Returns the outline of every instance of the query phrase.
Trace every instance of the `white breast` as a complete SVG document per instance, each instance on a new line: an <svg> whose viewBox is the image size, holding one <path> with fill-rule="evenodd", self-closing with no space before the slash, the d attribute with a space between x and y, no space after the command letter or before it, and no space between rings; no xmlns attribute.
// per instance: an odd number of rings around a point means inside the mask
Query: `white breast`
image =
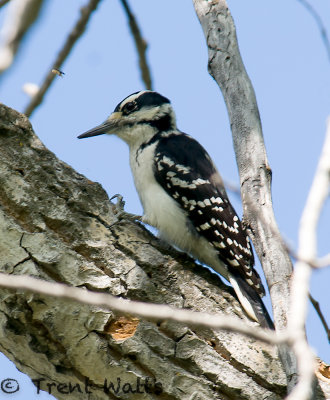
<svg viewBox="0 0 330 400"><path fill-rule="evenodd" d="M147 223L159 229L166 237L169 232L172 236L173 226L181 229L185 229L186 221L186 217L184 212L172 197L168 195L155 179L153 170L154 158L156 143L155 143L136 153L133 148L130 154L130 162L135 184L137 190L144 209L144 218Z"/></svg>
<svg viewBox="0 0 330 400"><path fill-rule="evenodd" d="M136 148L130 148L130 164L132 171L136 188L144 209L143 222L144 222L157 228L162 238L186 252L192 255L197 259L206 264L212 267L227 278L227 269L220 261L214 248L203 238L199 236L188 219L186 214L175 200L169 195L166 192L155 179L153 169L156 143L146 147L141 151L137 151Z"/></svg>

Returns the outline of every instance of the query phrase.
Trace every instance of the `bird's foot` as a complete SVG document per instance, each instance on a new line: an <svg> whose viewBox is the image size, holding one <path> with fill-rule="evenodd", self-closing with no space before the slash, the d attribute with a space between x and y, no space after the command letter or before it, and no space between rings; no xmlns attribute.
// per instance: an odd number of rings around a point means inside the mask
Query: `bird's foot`
<svg viewBox="0 0 330 400"><path fill-rule="evenodd" d="M129 213L124 211L125 201L123 200L123 196L119 194L116 194L110 198L110 201L116 198L117 200L116 204L113 205L113 212L116 219L116 221L109 226L111 227L118 223L122 220L128 220L133 222L142 220L142 217L134 214Z"/></svg>

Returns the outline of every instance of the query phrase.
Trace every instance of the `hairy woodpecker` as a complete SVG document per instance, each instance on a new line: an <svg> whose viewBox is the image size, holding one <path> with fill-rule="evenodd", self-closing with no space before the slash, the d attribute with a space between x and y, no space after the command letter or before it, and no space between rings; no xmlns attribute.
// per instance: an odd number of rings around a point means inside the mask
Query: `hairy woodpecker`
<svg viewBox="0 0 330 400"><path fill-rule="evenodd" d="M163 238L212 268L219 273L231 283L242 306L250 318L258 322L264 327L274 327L261 298L265 292L259 276L253 267L254 258L248 236L228 198L221 177L206 150L195 139L177 129L175 114L168 99L156 92L150 91L140 91L130 95L120 102L104 123L82 134L77 138L85 138L105 134L115 134L128 144L130 152L130 164L136 188L144 210L142 221L157 228Z"/></svg>

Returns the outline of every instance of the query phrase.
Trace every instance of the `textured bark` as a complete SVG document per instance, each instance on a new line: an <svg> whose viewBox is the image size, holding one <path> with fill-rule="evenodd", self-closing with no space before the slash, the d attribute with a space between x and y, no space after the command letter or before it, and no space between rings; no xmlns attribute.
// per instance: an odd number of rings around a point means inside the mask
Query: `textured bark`
<svg viewBox="0 0 330 400"><path fill-rule="evenodd" d="M235 153L240 176L244 215L244 220L264 270L272 301L273 312L276 329L281 330L285 329L289 313L290 297L290 279L292 272L292 264L285 245L282 240L275 218L272 206L271 189L271 171L268 161L264 143L259 112L253 87L247 74L239 51L234 23L225 0L210 1L206 0L194 0L195 8L206 38L209 56L208 65L209 71L220 87L226 103L231 124ZM295 358L291 351L280 348L281 359L287 374L289 389L295 385L297 378L297 372Z"/></svg>
<svg viewBox="0 0 330 400"><path fill-rule="evenodd" d="M229 114L233 136L234 147L241 180L241 188L244 210L244 220L249 229L264 270L272 299L274 316L277 329L284 329L287 323L289 300L289 282L292 271L292 264L286 248L281 240L281 236L273 212L271 194L271 171L268 161L264 143L259 112L253 87L244 67L239 51L234 24L225 0L210 2L206 0L195 0L195 7L206 37L209 54L209 71L221 88Z"/></svg>
<svg viewBox="0 0 330 400"><path fill-rule="evenodd" d="M230 288L224 285L218 277L196 264L186 256L166 247L139 224L124 222L108 227L114 220L112 205L100 184L90 181L56 158L36 137L26 117L2 105L0 111L0 271L12 274L27 274L44 279L111 293L122 297L217 313L234 314L252 324L244 315ZM132 399L281 399L286 391L284 374L274 348L234 333L216 332L206 329L193 329L164 321L154 323L127 316L120 316L106 310L40 295L0 289L0 350L33 379L42 379L41 388L47 390L46 383L80 384L81 394L76 387L70 395L70 399L104 399L109 398ZM67 398L70 386L52 387L52 392L58 399ZM112 388L108 394L104 391L105 378L108 385L113 381L115 391L120 378L121 387L116 395ZM89 395L85 393L87 378ZM141 393L129 392L138 389Z"/></svg>
<svg viewBox="0 0 330 400"><path fill-rule="evenodd" d="M208 67L211 75L219 85L225 100L230 120L237 163L239 170L244 213L244 220L264 270L271 296L276 329L280 331L286 328L289 316L290 294L290 279L292 272L292 264L286 247L281 237L275 218L272 206L271 189L271 169L268 162L262 131L260 118L254 90L246 71L239 51L234 22L229 11L226 0L194 0L195 9L205 35L208 49ZM289 393L297 382L297 372L296 361L291 349L282 346L278 349L286 373ZM313 399L321 399L328 398L329 384L318 376L319 380L315 383Z"/></svg>

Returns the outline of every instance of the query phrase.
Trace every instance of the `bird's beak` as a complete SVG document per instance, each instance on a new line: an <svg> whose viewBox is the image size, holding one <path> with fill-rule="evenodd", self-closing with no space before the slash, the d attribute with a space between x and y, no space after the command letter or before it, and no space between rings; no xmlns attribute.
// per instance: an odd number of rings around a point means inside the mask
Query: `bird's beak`
<svg viewBox="0 0 330 400"><path fill-rule="evenodd" d="M91 137L100 135L105 134L114 134L117 129L119 125L119 123L122 117L122 113L120 112L113 112L108 118L106 121L99 125L78 136L79 139Z"/></svg>

